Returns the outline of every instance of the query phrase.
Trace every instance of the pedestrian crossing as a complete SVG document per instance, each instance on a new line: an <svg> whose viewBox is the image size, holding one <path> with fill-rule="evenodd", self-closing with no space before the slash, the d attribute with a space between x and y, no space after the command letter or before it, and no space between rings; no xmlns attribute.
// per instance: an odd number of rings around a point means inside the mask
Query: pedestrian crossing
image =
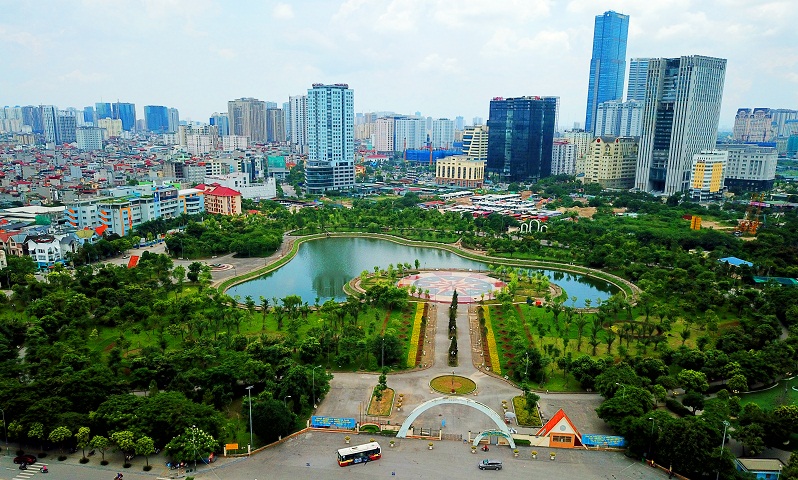
<svg viewBox="0 0 798 480"><path fill-rule="evenodd" d="M49 470L49 465L45 463L37 463L33 465L29 465L26 470L19 470L17 474L11 480L29 480L37 474L41 474L40 469L44 466L48 466Z"/></svg>

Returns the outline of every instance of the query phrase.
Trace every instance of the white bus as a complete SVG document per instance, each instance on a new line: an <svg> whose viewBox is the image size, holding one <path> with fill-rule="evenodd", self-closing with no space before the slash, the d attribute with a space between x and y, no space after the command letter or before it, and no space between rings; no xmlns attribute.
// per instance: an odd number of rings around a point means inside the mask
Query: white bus
<svg viewBox="0 0 798 480"><path fill-rule="evenodd" d="M378 442L371 442L366 444L340 449L337 452L339 466L345 466L362 463L375 460L381 458L381 449Z"/></svg>

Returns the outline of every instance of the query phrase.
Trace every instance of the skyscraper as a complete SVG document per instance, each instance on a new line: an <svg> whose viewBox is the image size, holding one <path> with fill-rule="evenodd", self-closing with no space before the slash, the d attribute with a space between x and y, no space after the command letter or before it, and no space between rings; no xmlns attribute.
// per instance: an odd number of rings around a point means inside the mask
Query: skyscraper
<svg viewBox="0 0 798 480"><path fill-rule="evenodd" d="M285 138L284 115L282 109L276 108L266 108L266 133L268 142L285 142Z"/></svg>
<svg viewBox="0 0 798 480"><path fill-rule="evenodd" d="M307 96L303 95L289 96L290 112L290 122L291 142L296 148L299 153L307 153Z"/></svg>
<svg viewBox="0 0 798 480"><path fill-rule="evenodd" d="M146 127L148 131L158 133L164 133L169 131L169 124L168 109L164 106L148 105L144 107Z"/></svg>
<svg viewBox="0 0 798 480"><path fill-rule="evenodd" d="M168 124L168 128L169 132L177 132L180 124L179 116L179 112L177 108L167 108Z"/></svg>
<svg viewBox="0 0 798 480"><path fill-rule="evenodd" d="M127 103L117 102L112 105L112 118L122 120L122 127L124 131L131 131L135 130L136 122L136 118L135 105L132 103Z"/></svg>
<svg viewBox="0 0 798 480"><path fill-rule="evenodd" d="M454 136L455 124L452 120L444 118L438 119L432 121L432 132L431 139L433 148L451 148L454 141Z"/></svg>
<svg viewBox="0 0 798 480"><path fill-rule="evenodd" d="M307 122L308 156L306 167L306 189L308 193L323 193L329 190L340 190L352 188L354 183L354 94L347 84L336 84L332 85L314 84L312 89L308 90L307 101Z"/></svg>
<svg viewBox="0 0 798 480"><path fill-rule="evenodd" d="M648 71L649 58L634 58L630 60L629 77L627 89L626 100L637 100L641 102L645 100L646 82Z"/></svg>
<svg viewBox="0 0 798 480"><path fill-rule="evenodd" d="M230 129L229 118L228 113L219 113L215 112L210 118L209 124L217 127L218 135L221 136L228 136L230 133Z"/></svg>
<svg viewBox="0 0 798 480"><path fill-rule="evenodd" d="M667 195L688 190L693 156L703 150L709 150L715 147L726 68L726 59L699 56L685 56L678 58L656 58L650 60L642 123L642 131L635 182L635 188L644 191L663 193Z"/></svg>
<svg viewBox="0 0 798 480"><path fill-rule="evenodd" d="M95 104L95 118L98 120L104 118L112 118L112 111L110 103L101 102Z"/></svg>
<svg viewBox="0 0 798 480"><path fill-rule="evenodd" d="M487 168L489 172L498 173L503 181L514 181L543 178L551 175L552 148L557 114L557 97L541 97L535 96L503 99L499 97L493 99L490 103L490 110L488 122L488 147Z"/></svg>
<svg viewBox="0 0 798 480"><path fill-rule="evenodd" d="M248 137L250 142L266 142L266 107L265 102L249 97L234 100L228 102L228 113L231 135L244 136Z"/></svg>
<svg viewBox="0 0 798 480"><path fill-rule="evenodd" d="M46 141L47 142L52 142L56 144L60 144L60 139L58 133L58 108L53 105L42 105L40 108L42 113L43 131Z"/></svg>
<svg viewBox="0 0 798 480"><path fill-rule="evenodd" d="M95 125L96 119L94 107L90 106L86 106L83 110L83 118L84 124L88 124Z"/></svg>
<svg viewBox="0 0 798 480"><path fill-rule="evenodd" d="M608 11L595 17L592 57L590 67L585 126L585 130L593 132L595 125L594 118L598 104L606 101L622 99L625 76L626 52L629 16L612 11Z"/></svg>
<svg viewBox="0 0 798 480"><path fill-rule="evenodd" d="M290 105L290 102L285 102L282 104L282 108L284 116L284 121L285 137L286 141L291 141L291 132L290 128L291 124Z"/></svg>

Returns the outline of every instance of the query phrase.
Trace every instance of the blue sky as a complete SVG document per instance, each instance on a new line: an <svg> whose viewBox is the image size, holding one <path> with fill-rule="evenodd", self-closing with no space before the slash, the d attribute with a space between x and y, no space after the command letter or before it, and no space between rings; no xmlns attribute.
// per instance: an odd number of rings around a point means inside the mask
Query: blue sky
<svg viewBox="0 0 798 480"><path fill-rule="evenodd" d="M0 105L47 104L82 107L101 100L136 102L139 118L146 103L178 107L182 119L206 120L215 111L226 111L227 100L247 96L283 103L291 95L303 94L312 83L348 83L355 91L355 111L392 111L442 117L487 117L489 101L494 96L553 95L561 96L561 126L583 123L594 16L610 9L631 15L627 57L665 57L696 54L728 58L721 126L730 126L737 107L798 108L798 54L794 31L798 23L796 0L439 0L256 1L172 0L71 0L17 1L0 0Z"/></svg>

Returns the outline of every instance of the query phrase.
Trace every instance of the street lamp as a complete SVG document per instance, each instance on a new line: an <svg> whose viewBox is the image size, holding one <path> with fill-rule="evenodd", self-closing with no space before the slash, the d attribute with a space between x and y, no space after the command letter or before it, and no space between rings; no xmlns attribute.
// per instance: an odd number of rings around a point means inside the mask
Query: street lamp
<svg viewBox="0 0 798 480"><path fill-rule="evenodd" d="M192 425L192 441L194 449L194 472L196 472L197 464L197 456L196 435L196 425Z"/></svg>
<svg viewBox="0 0 798 480"><path fill-rule="evenodd" d="M727 420L722 421L724 428L722 442L720 453L719 463L717 472L716 473L716 480L718 480L719 476L720 462L721 457L722 459L722 452L725 444L726 432L730 424Z"/></svg>
<svg viewBox="0 0 798 480"><path fill-rule="evenodd" d="M251 390L251 389L255 386L249 386L245 388L248 392L249 406L249 417L250 439L250 453L253 446L254 448L253 439L252 415Z"/></svg>
<svg viewBox="0 0 798 480"><path fill-rule="evenodd" d="M454 379L455 373L456 372L452 371L451 384L451 392L453 393L455 392L454 383Z"/></svg>
<svg viewBox="0 0 798 480"><path fill-rule="evenodd" d="M527 376L529 360L528 355L528 350L526 353L526 364L525 368L524 377L526 380Z"/></svg>
<svg viewBox="0 0 798 480"><path fill-rule="evenodd" d="M625 387L627 386L618 382L615 382L615 385L621 387L621 394L622 398L625 398Z"/></svg>
<svg viewBox="0 0 798 480"><path fill-rule="evenodd" d="M318 368L322 367L322 365L317 365L319 366L314 366L312 369L312 381L313 401L313 405L315 409L317 406L317 401L315 391L315 369Z"/></svg>
<svg viewBox="0 0 798 480"><path fill-rule="evenodd" d="M288 395L284 397L284 407L287 408L287 400L288 398L292 398L292 396L290 395Z"/></svg>
<svg viewBox="0 0 798 480"><path fill-rule="evenodd" d="M651 428L651 433L649 441L648 458L650 461L651 459L651 454L653 438L654 433L655 419L652 417L648 417L648 420L652 421Z"/></svg>
<svg viewBox="0 0 798 480"><path fill-rule="evenodd" d="M8 446L7 431L5 419L4 410L0 408L0 412L2 412L3 429L4 431L5 437L6 455L8 455Z"/></svg>

